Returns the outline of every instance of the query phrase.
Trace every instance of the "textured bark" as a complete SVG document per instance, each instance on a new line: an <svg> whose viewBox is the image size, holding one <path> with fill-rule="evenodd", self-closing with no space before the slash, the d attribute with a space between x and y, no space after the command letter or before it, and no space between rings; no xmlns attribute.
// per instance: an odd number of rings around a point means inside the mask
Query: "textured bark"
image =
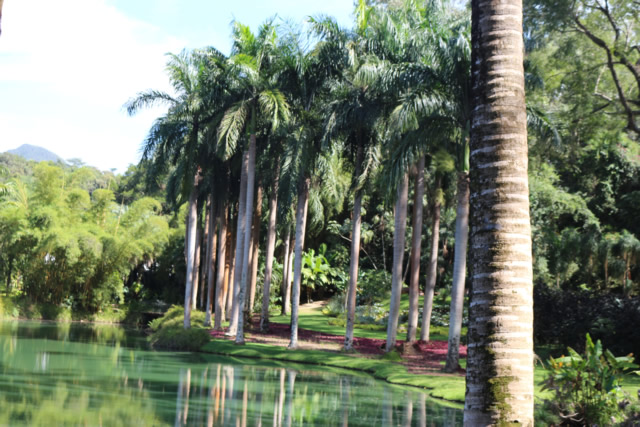
<svg viewBox="0 0 640 427"><path fill-rule="evenodd" d="M208 238L207 249L208 247L207 264L207 300L205 310L205 326L211 326L212 311L214 308L214 284L215 282L214 275L216 271L216 266L218 237L216 233L216 228L218 227L220 219L218 203L214 202L208 203L209 211Z"/></svg>
<svg viewBox="0 0 640 427"><path fill-rule="evenodd" d="M189 197L188 225L187 230L187 259L186 263L187 269L186 273L184 311L184 316L183 325L185 329L189 329L191 325L190 316L191 318L191 297L193 288L194 270L193 272L194 264L193 259L195 258L196 238L197 206L198 176L196 174L195 182Z"/></svg>
<svg viewBox="0 0 640 427"><path fill-rule="evenodd" d="M277 199L279 184L279 157L276 161L276 169L269 202L269 217L266 252L265 267L262 302L260 322L260 331L267 331L269 326L269 313L270 291L274 254L276 239Z"/></svg>
<svg viewBox="0 0 640 427"><path fill-rule="evenodd" d="M414 201L412 223L412 245L410 262L411 266L409 288L409 312L407 332L407 342L414 342L416 338L418 324L419 310L419 282L422 234L423 216L424 175L425 158L423 155L418 162L417 167L414 192Z"/></svg>
<svg viewBox="0 0 640 427"><path fill-rule="evenodd" d="M408 190L408 174L405 173L397 189L394 224L394 237L393 256L391 297L385 351L388 352L394 349L396 342L398 319L401 298L402 286L402 269L405 246L405 239L407 208Z"/></svg>
<svg viewBox="0 0 640 427"><path fill-rule="evenodd" d="M304 177L298 190L298 203L296 215L295 255L294 264L293 281L291 303L291 339L288 347L291 349L297 348L298 340L298 313L300 298L301 277L302 269L302 253L305 234L306 222L310 184L310 177Z"/></svg>
<svg viewBox="0 0 640 427"><path fill-rule="evenodd" d="M254 192L255 164L256 138L255 134L251 134L246 163L246 193L243 235L244 233L243 246L242 267L240 271L241 276L240 285L240 289L238 295L237 329L235 342L238 344L244 344L244 327L245 297L247 290L249 275L249 260L251 233L251 225L253 221Z"/></svg>
<svg viewBox="0 0 640 427"><path fill-rule="evenodd" d="M471 179L470 208L470 265L471 291L469 337L464 421L466 425L513 424L533 426L533 347L532 326L533 316L531 239L529 209L527 132L523 65L522 0L472 0L472 120L470 146L470 175Z"/></svg>
<svg viewBox="0 0 640 427"><path fill-rule="evenodd" d="M441 210L441 203L438 195L441 185L441 179L439 176L436 181L436 196L433 207L432 238L430 253L430 257L427 276L427 282L424 295L423 308L422 325L420 339L424 341L429 341L431 316L432 312L434 293L437 275L437 265L439 241L439 234Z"/></svg>
<svg viewBox="0 0 640 427"><path fill-rule="evenodd" d="M290 299L290 264L290 260L291 252L290 248L291 238L291 227L288 225L284 245L283 273L282 290L282 308L281 315L289 315Z"/></svg>
<svg viewBox="0 0 640 427"><path fill-rule="evenodd" d="M449 333L447 357L445 367L445 372L455 372L459 367L459 347L463 313L464 293L465 287L468 234L469 204L469 178L468 173L463 172L458 175L457 198L457 214L456 218L454 260L452 287L451 296Z"/></svg>
<svg viewBox="0 0 640 427"><path fill-rule="evenodd" d="M260 229L260 225L262 213L262 197L263 191L261 186L259 185L257 190L256 199L256 209L253 218L251 242L250 267L251 276L250 279L249 294L247 312L250 319L253 312L253 308L255 303L255 297L257 282L257 273L259 261L259 251Z"/></svg>
<svg viewBox="0 0 640 427"><path fill-rule="evenodd" d="M241 173L240 192L238 206L238 214L236 220L236 238L234 263L233 298L227 335L236 337L237 333L239 315L242 316L242 307L239 307L244 300L240 298L244 251L246 216L246 204L247 182L248 160L249 154L247 149L243 154L243 159Z"/></svg>
<svg viewBox="0 0 640 427"><path fill-rule="evenodd" d="M226 200L220 210L218 246L216 280L214 329L221 330L226 304L225 279L225 273L228 271L226 266L227 262L226 252L227 254L227 224L228 206Z"/></svg>
<svg viewBox="0 0 640 427"><path fill-rule="evenodd" d="M352 233L349 276L349 281L347 293L347 317L344 348L347 352L353 350L353 332L355 320L356 296L359 258L361 238L361 215L362 193L361 188L355 191L352 221ZM363 158L363 146L359 144L357 150L355 165L354 176L357 181L361 173Z"/></svg>

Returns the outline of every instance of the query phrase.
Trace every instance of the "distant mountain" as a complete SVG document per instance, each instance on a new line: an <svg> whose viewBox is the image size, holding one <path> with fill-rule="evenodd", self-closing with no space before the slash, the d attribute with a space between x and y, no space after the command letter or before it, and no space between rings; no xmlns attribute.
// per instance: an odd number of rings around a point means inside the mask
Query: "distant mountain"
<svg viewBox="0 0 640 427"><path fill-rule="evenodd" d="M55 162L60 161L64 163L63 159L54 153L44 148L37 146L26 144L24 144L19 147L15 149L9 150L6 152L20 156L28 160L38 161L51 161Z"/></svg>

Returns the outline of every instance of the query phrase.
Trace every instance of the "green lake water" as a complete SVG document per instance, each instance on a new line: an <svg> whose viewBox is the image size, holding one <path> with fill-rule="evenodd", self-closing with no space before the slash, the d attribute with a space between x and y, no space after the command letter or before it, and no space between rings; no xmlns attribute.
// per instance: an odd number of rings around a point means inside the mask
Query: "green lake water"
<svg viewBox="0 0 640 427"><path fill-rule="evenodd" d="M20 321L0 321L0 425L32 425L36 426L79 425L99 426L161 425L258 426L341 425L453 426L462 424L462 411L430 399L420 390L393 386L364 375L312 366L271 363L257 360L224 358L203 354L152 351L148 349L145 338L140 332L115 326L47 323Z"/></svg>

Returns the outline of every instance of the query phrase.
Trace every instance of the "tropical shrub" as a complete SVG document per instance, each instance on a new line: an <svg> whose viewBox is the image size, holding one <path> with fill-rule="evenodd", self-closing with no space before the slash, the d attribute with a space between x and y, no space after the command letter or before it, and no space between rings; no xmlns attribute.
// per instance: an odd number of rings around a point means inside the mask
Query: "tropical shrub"
<svg viewBox="0 0 640 427"><path fill-rule="evenodd" d="M183 322L184 312L183 307L175 305L170 307L162 317L155 319L148 324L153 331L149 338L150 345L155 348L189 351L198 351L210 338L208 330L203 328L204 320L204 312L193 310L191 315L192 327L186 331L183 327Z"/></svg>
<svg viewBox="0 0 640 427"><path fill-rule="evenodd" d="M384 270L361 270L359 275L358 284L357 305L369 305L384 298L389 294L391 286L391 274Z"/></svg>
<svg viewBox="0 0 640 427"><path fill-rule="evenodd" d="M545 402L545 406L561 418L569 425L607 425L621 421L623 414L623 407L620 403L624 396L620 388L623 372L639 366L633 364L633 356L616 357L608 350L603 349L600 339L595 344L587 333L584 356L578 353L570 347L568 349L569 355L555 359L551 357L549 361L549 376L544 380L543 390L550 390L554 392L554 400Z"/></svg>

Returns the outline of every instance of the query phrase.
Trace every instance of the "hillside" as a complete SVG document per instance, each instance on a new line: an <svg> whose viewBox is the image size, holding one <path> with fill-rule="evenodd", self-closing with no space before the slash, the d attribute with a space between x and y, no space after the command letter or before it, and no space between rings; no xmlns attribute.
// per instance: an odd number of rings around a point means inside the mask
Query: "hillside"
<svg viewBox="0 0 640 427"><path fill-rule="evenodd" d="M27 160L42 161L51 161L55 162L60 161L64 163L63 159L54 153L44 148L34 145L24 144L19 147L15 149L9 150L6 152L20 156Z"/></svg>

